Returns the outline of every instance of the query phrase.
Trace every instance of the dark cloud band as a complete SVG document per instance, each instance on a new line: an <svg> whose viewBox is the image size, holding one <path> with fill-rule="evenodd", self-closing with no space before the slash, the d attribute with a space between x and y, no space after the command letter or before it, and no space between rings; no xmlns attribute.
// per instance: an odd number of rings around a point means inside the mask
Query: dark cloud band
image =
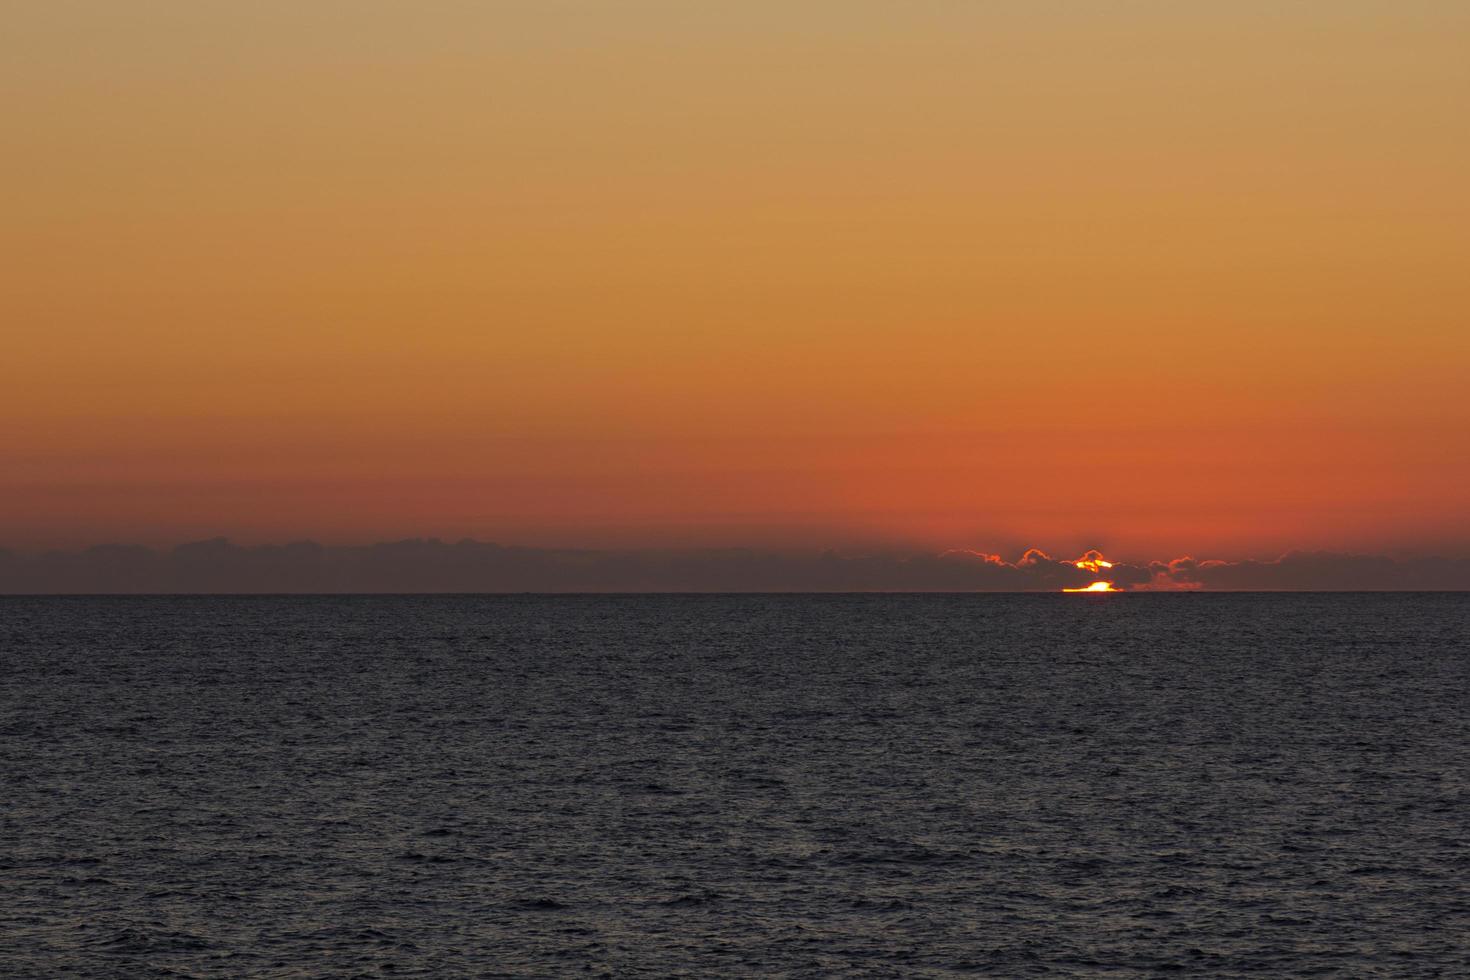
<svg viewBox="0 0 1470 980"><path fill-rule="evenodd" d="M507 547L472 541L411 540L362 546L324 546L312 543L243 547L218 538L162 551L134 546L100 546L77 552L24 555L0 551L0 593L231 593L632 592L1059 591L1106 580L1123 591L1192 590L1470 590L1470 558L1403 559L1324 552L1294 552L1269 561L1197 561L1191 558L1087 567L1032 549L1013 561L981 551L953 550L938 554L881 554L795 553L734 549L671 551L609 551ZM1093 564L1103 556L1090 552L1079 561Z"/></svg>

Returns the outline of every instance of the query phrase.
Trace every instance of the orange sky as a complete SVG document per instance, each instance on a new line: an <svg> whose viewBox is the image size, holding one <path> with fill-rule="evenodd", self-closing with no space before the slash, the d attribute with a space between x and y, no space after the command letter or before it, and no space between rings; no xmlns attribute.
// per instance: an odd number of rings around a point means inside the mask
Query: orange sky
<svg viewBox="0 0 1470 980"><path fill-rule="evenodd" d="M1470 6L1461 3L817 2L258 2L23 0L8 7L0 70L0 340L0 545L27 548L229 535L243 541L469 535L525 544L741 544L1100 547L1123 556L1242 555L1319 546L1470 552L1470 127Z"/></svg>

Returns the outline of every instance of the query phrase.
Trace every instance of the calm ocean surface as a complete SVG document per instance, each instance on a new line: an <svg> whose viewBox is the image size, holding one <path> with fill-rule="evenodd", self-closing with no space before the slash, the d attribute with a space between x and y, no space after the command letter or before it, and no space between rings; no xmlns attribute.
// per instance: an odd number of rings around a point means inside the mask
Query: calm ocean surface
<svg viewBox="0 0 1470 980"><path fill-rule="evenodd" d="M0 598L0 977L681 976L1221 975L1470 976L1470 596L1445 594L1302 595L119 598Z"/></svg>

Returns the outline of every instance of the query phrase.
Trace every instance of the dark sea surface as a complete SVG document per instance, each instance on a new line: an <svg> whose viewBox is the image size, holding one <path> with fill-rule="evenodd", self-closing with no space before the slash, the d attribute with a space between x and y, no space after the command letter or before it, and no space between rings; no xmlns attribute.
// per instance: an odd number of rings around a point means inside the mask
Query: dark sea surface
<svg viewBox="0 0 1470 980"><path fill-rule="evenodd" d="M0 977L671 976L1243 975L1470 976L1470 596L1449 594L114 598L0 598Z"/></svg>

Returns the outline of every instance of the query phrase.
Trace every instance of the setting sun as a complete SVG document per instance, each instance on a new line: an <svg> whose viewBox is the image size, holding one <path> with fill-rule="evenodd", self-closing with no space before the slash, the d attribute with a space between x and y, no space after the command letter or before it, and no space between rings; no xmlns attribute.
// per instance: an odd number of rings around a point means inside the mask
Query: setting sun
<svg viewBox="0 0 1470 980"><path fill-rule="evenodd" d="M1100 551L1094 549L1086 552L1078 559L1072 562L1073 567L1100 575L1104 570L1113 568L1114 564L1106 559ZM1114 588L1112 581L1097 581L1087 586L1079 588L1063 588L1064 592L1076 593L1089 592L1115 592L1123 590Z"/></svg>
<svg viewBox="0 0 1470 980"><path fill-rule="evenodd" d="M1089 593L1116 592L1123 591L1114 588L1111 582L1103 581L1098 581L1084 588L1067 589L1063 589L1064 592L1073 593Z"/></svg>

